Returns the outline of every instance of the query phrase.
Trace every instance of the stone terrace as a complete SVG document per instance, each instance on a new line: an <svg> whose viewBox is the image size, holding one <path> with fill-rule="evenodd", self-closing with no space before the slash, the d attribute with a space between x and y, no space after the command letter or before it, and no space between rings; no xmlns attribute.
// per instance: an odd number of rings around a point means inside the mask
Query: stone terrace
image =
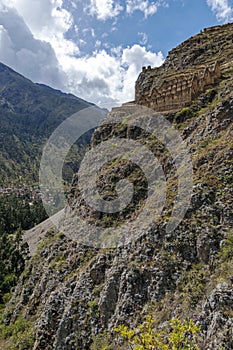
<svg viewBox="0 0 233 350"><path fill-rule="evenodd" d="M151 108L159 112L179 109L188 104L206 89L210 87L220 79L221 71L220 64L217 60L213 66L204 66L196 67L195 70L184 70L178 73L162 76L156 75L156 69L152 70L150 66L147 68L144 67L136 83L135 92L135 102ZM140 95L140 88L144 84L144 95ZM151 73L150 79L147 79L145 85L144 82L145 76Z"/></svg>

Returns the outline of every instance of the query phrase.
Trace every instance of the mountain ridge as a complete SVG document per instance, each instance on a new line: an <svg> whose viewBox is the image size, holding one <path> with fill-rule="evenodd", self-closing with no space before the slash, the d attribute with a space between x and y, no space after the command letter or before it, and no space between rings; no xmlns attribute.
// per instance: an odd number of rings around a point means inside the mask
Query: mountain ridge
<svg viewBox="0 0 233 350"><path fill-rule="evenodd" d="M64 93L42 84L35 84L10 68L5 65L0 63L0 117L1 119L0 132L1 137L0 142L0 186L4 186L33 185L38 184L38 176L40 159L42 152L42 148L51 134L61 122L76 112L94 105L79 98L71 94ZM90 139L90 135L81 141L85 147ZM67 173L72 173L72 167L68 166ZM78 153L77 157L81 157Z"/></svg>
<svg viewBox="0 0 233 350"><path fill-rule="evenodd" d="M12 75L17 76L24 81L26 81L32 86L38 85L37 86L48 88L47 89L62 95L67 96L73 97L78 100L81 101L82 101L91 105L95 105L93 103L85 101L85 100L78 97L73 94L69 93L66 93L58 89L53 88L43 83L36 83L32 82L29 78L27 78L21 74L17 72L13 69L5 64L1 62L0 63L0 72L6 72L11 73L8 75Z"/></svg>

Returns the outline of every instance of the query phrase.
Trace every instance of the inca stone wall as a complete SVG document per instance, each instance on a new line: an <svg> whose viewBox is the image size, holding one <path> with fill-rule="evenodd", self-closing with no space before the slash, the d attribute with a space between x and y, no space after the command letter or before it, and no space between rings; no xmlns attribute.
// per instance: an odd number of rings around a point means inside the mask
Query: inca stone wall
<svg viewBox="0 0 233 350"><path fill-rule="evenodd" d="M135 90L135 102L142 105L149 107L159 112L175 110L183 107L189 104L193 100L202 92L217 82L221 74L220 62L218 61L211 65L195 67L195 70L182 70L173 74L165 74L161 76L158 69L151 69L151 67L143 67L142 71L137 80ZM142 86L144 92L142 95L141 91Z"/></svg>

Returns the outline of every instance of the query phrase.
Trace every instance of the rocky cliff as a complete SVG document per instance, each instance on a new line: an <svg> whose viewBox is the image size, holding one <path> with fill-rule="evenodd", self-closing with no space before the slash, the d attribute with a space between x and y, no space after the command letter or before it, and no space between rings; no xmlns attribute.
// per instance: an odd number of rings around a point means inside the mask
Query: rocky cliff
<svg viewBox="0 0 233 350"><path fill-rule="evenodd" d="M26 269L4 313L3 322L9 333L1 341L2 349L29 349L38 350L47 349L67 350L80 349L128 349L127 345L115 341L114 327L120 324L135 326L147 315L152 315L159 327L174 317L193 320L201 329L200 350L233 349L233 245L232 216L233 194L232 182L233 129L232 125L233 105L233 57L232 42L233 24L208 29L172 50L162 68L145 70L140 75L136 84L136 103L156 108L154 91L166 81L170 82L184 75L197 75L205 69L217 70L216 79L205 85L186 102L171 108L164 108L166 120L174 126L186 143L193 168L193 191L190 205L182 222L171 232L166 231L166 225L174 205L177 188L177 172L169 149L140 126L134 127L127 125L126 116L134 104L127 104L112 111L106 120L117 118L118 123L105 123L95 131L91 144L92 150L103 142L118 137L139 142L148 148L162 163L167 182L166 202L158 221L153 217L154 213L149 210L141 225L133 225L134 221L143 206L147 196L146 186L147 182L140 169L131 162L116 157L104 167L100 174L97 184L101 194L108 200L115 198L115 184L126 176L136 187L133 204L119 214L102 214L90 209L83 201L77 184L78 178L74 178L68 201L73 214L80 214L89 224L95 222L100 233L119 228L122 222L128 221L125 236L130 238L117 246L102 247L89 245L71 237L90 236L89 226L69 225L69 236L54 229L47 231L32 258L28 260ZM13 336L15 327L18 327L18 338ZM18 326L24 320L24 328Z"/></svg>
<svg viewBox="0 0 233 350"><path fill-rule="evenodd" d="M164 64L160 68L143 67L136 83L135 94L135 102L152 108L159 112L178 110L183 107L188 105L203 92L209 88L213 88L217 84L221 74L231 66L232 58L232 25L230 24L220 28L218 27L206 28L199 34L189 39L170 52Z"/></svg>

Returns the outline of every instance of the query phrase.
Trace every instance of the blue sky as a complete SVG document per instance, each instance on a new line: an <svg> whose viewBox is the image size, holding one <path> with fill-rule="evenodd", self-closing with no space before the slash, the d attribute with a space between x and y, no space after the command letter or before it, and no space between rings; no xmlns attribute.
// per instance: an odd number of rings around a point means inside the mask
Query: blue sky
<svg viewBox="0 0 233 350"><path fill-rule="evenodd" d="M98 13L92 16L88 16L88 11L85 6L85 2L82 2L82 6L73 9L74 20L79 29L78 37L87 43L80 46L82 54L89 53L96 48L95 44L98 39L101 43L99 48L106 48L106 44L111 48L120 45L127 47L136 44L146 45L148 49L152 48L156 51L162 51L164 55L173 47L180 43L190 36L198 32L204 27L218 24L215 14L210 9L206 1L178 0L173 0L161 2L161 5L157 5L155 10L151 9L152 15L147 15L141 10L136 10L130 14L122 10L117 17L107 17L102 20L98 19ZM74 27L66 34L70 38L74 38L75 34ZM67 1L66 8L70 10L71 2ZM87 30L91 28L95 31L95 37L93 37L93 32ZM124 1L119 1L119 4L124 8ZM153 4L152 0L147 3Z"/></svg>
<svg viewBox="0 0 233 350"><path fill-rule="evenodd" d="M44 83L67 92L71 92L87 100L108 108L133 99L134 95L134 83L143 65L160 66L170 50L205 27L231 22L233 18L233 0L128 0L124 1L98 0L0 0L0 61L8 65L22 74L34 81Z"/></svg>

